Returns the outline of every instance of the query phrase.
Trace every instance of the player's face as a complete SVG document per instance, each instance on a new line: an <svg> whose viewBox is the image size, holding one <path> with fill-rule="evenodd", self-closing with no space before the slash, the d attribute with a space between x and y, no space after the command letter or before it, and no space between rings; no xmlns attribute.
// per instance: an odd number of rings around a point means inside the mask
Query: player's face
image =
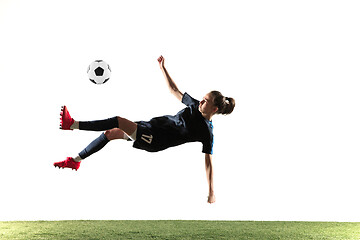
<svg viewBox="0 0 360 240"><path fill-rule="evenodd" d="M213 98L209 92L208 94L206 94L201 102L200 101L199 110L200 112L207 115L211 115L213 114L217 111L217 107L214 105Z"/></svg>

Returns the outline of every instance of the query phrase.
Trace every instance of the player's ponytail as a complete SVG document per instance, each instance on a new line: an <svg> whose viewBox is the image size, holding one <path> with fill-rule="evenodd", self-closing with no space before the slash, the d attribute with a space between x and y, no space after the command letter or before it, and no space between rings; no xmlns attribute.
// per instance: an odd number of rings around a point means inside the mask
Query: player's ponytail
<svg viewBox="0 0 360 240"><path fill-rule="evenodd" d="M235 106L235 101L233 98L229 97L225 97L218 91L213 91L211 92L210 92L213 97L214 101L214 105L218 108L217 114L222 114L226 115L232 113L233 110Z"/></svg>

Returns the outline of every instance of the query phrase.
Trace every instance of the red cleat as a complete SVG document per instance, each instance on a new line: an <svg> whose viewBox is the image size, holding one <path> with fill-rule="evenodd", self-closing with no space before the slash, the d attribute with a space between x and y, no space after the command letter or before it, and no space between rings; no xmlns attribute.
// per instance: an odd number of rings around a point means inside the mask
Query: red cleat
<svg viewBox="0 0 360 240"><path fill-rule="evenodd" d="M57 162L54 163L55 169L56 167L63 168L70 168L77 171L78 170L80 166L80 162L78 162L74 161L74 159L70 157L68 157L65 161Z"/></svg>
<svg viewBox="0 0 360 240"><path fill-rule="evenodd" d="M65 130L74 130L69 128L71 127L71 126L74 122L74 120L70 115L68 111L66 106L62 106L60 114L60 129Z"/></svg>

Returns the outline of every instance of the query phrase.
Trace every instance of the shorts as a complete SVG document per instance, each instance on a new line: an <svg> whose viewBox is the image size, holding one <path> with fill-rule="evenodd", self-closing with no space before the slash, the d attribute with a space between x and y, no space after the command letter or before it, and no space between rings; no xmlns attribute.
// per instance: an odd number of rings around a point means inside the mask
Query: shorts
<svg viewBox="0 0 360 240"><path fill-rule="evenodd" d="M163 150L168 147L163 147L159 140L161 140L160 135L159 137L156 131L154 131L154 130L149 122L140 121L138 122L134 122L137 124L137 128L136 139L133 144L134 149L135 148L140 149L150 152L155 152Z"/></svg>

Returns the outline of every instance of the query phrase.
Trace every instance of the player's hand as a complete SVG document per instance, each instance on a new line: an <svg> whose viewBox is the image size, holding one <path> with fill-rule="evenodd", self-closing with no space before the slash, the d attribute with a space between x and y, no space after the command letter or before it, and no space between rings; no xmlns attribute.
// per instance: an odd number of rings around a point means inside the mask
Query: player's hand
<svg viewBox="0 0 360 240"><path fill-rule="evenodd" d="M208 203L213 204L211 203L215 203L216 199L215 200L215 196L216 195L212 194L208 196Z"/></svg>
<svg viewBox="0 0 360 240"><path fill-rule="evenodd" d="M161 69L165 68L164 67L164 64L165 60L163 56L162 55L157 59L158 61Z"/></svg>

